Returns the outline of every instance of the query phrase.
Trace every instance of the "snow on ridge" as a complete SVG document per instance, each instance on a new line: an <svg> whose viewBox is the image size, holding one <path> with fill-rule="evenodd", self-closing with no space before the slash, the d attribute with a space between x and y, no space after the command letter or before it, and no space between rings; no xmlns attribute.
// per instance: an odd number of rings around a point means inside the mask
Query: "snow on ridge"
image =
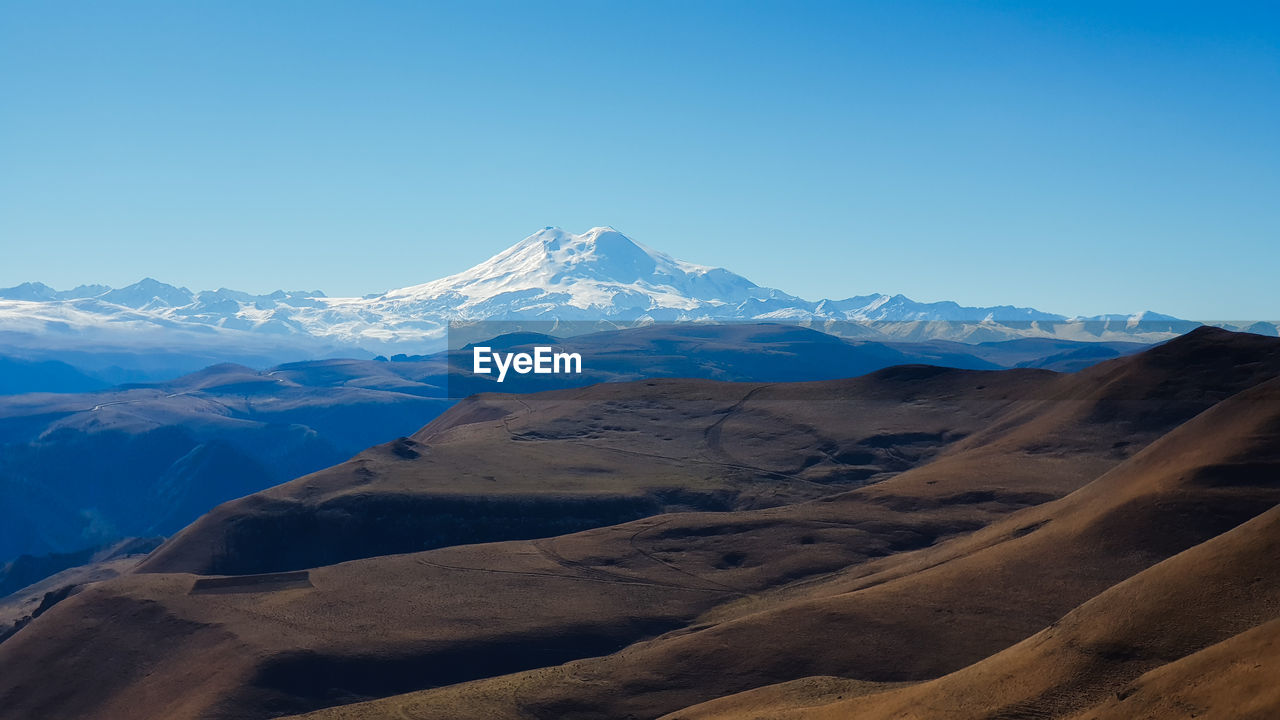
<svg viewBox="0 0 1280 720"><path fill-rule="evenodd" d="M1030 335L1098 339L1167 339L1177 319L1153 313L1072 318L1014 306L964 307L952 302L919 303L900 295L871 294L838 300L808 301L775 289L761 287L730 270L685 262L638 243L613 228L601 225L579 234L547 226L474 267L441 279L362 298L329 298L318 292L281 292L257 296L226 289L196 293L148 278L127 287L83 286L72 291L58 291L36 282L0 290L0 332L21 334L38 344L42 337L117 336L123 345L138 337L209 337L212 332L237 343L253 335L300 346L339 345L374 352L417 352L440 346L450 320L614 320L627 323L743 320L800 322L830 328L832 322L862 324L851 332L896 337L986 340Z"/></svg>
<svg viewBox="0 0 1280 720"><path fill-rule="evenodd" d="M726 270L686 263L644 246L609 227L595 227L579 236L550 226L531 235L516 244L466 271L424 284L391 291L380 297L388 301L409 300L429 302L448 297L462 298L461 311L505 293L536 291L547 293L565 292L570 296L565 305L581 308L616 306L619 297L651 296L654 305L692 310L701 302L716 304L733 302L732 294L744 295L758 286Z"/></svg>

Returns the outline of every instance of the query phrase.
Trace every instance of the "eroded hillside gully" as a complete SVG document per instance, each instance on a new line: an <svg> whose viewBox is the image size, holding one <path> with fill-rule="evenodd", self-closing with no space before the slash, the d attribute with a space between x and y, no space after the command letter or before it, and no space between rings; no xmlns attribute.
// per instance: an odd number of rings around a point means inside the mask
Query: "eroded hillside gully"
<svg viewBox="0 0 1280 720"><path fill-rule="evenodd" d="M307 718L588 718L913 717L917 701L956 709L946 717L1063 717L1109 699L1147 672L1275 618L1274 567L1250 569L1259 580L1214 600L1234 621L1160 629L1181 639L1155 646L1130 635L1109 607L1158 607L1166 561L1184 585L1219 566L1183 556L1193 551L1245 565L1280 547L1267 513L1280 499L1280 340L1205 328L1154 347L1074 372L897 365L850 378L800 382L655 377L533 392L469 394L413 435L369 448L343 463L217 506L114 579L77 586L0 645L0 718L251 718L307 714ZM570 366L567 346L493 344L470 347L471 374L509 383L528 377L599 373L586 351ZM1064 672L1043 656L1055 643L1099 649L1080 673ZM1027 687L989 692L983 662L1006 677L1028 675ZM1088 626L1086 639L1058 638Z"/></svg>

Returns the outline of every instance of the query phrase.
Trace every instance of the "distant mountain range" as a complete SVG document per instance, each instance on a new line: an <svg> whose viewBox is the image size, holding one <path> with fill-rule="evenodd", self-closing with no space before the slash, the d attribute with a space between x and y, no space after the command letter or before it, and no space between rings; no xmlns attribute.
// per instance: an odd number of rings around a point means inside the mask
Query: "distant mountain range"
<svg viewBox="0 0 1280 720"><path fill-rule="evenodd" d="M279 361L312 357L433 352L443 348L450 321L583 322L603 324L590 329L649 322L789 321L844 336L914 341L938 339L978 342L1024 337L1151 342L1169 339L1199 324L1152 312L1073 318L1019 306L967 307L951 302L919 303L900 295L874 294L812 301L759 285L728 270L691 264L648 248L605 226L578 235L549 226L465 272L424 284L359 298L331 298L318 291L280 291L260 296L227 289L195 292L148 278L122 289L90 284L62 292L34 281L0 290L0 342L29 351L148 349L212 353L211 359ZM1244 330L1275 336L1275 324L1260 323Z"/></svg>

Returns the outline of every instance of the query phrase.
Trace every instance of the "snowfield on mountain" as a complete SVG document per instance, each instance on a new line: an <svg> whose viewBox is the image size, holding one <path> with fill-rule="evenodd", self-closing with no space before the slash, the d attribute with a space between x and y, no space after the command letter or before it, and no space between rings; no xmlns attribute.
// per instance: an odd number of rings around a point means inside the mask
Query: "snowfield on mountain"
<svg viewBox="0 0 1280 720"><path fill-rule="evenodd" d="M689 264L644 246L609 227L597 227L579 235L548 226L469 270L427 283L360 298L330 298L315 290L256 295L225 289L195 293L148 278L122 289L93 285L62 292L34 282L0 290L0 336L12 347L36 350L163 347L169 349L233 348L243 352L289 351L293 356L316 357L338 353L420 353L442 349L449 321L527 321L633 323L762 320L796 322L841 335L904 340L946 339L976 342L1024 337L1152 342L1168 339L1196 325L1154 312L1076 318L1014 306L965 307L952 302L919 303L900 295L868 294L837 300L808 300L757 284L726 269ZM1252 332L1276 331L1271 325Z"/></svg>

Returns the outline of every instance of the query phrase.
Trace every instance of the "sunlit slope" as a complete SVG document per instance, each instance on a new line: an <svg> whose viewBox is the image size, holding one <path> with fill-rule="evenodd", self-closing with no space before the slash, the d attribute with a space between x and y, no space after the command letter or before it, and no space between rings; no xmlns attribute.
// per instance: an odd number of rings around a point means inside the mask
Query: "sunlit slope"
<svg viewBox="0 0 1280 720"><path fill-rule="evenodd" d="M1273 510L1118 583L1030 638L972 666L933 681L863 697L837 699L849 686L835 683L823 688L822 697L799 697L794 687L772 686L673 713L670 717L691 720L768 717L787 718L1124 718L1157 717L1264 718L1280 713L1274 673L1280 666L1280 575L1274 561L1280 550L1280 510Z"/></svg>
<svg viewBox="0 0 1280 720"><path fill-rule="evenodd" d="M1272 382L1241 394L1190 422L1078 492L1059 501L1019 512L977 533L915 553L898 554L822 578L725 604L708 614L694 632L675 633L604 658L318 714L322 717L377 717L389 707L416 709L409 717L434 717L446 707L452 717L539 717L550 707L571 708L587 717L653 716L688 698L706 698L734 690L811 675L844 675L863 682L922 680L955 671L1030 636L1082 602L1167 557L1226 531L1280 501L1280 487L1275 483L1280 437L1280 385ZM474 715L454 706L465 691L467 697L486 698Z"/></svg>

